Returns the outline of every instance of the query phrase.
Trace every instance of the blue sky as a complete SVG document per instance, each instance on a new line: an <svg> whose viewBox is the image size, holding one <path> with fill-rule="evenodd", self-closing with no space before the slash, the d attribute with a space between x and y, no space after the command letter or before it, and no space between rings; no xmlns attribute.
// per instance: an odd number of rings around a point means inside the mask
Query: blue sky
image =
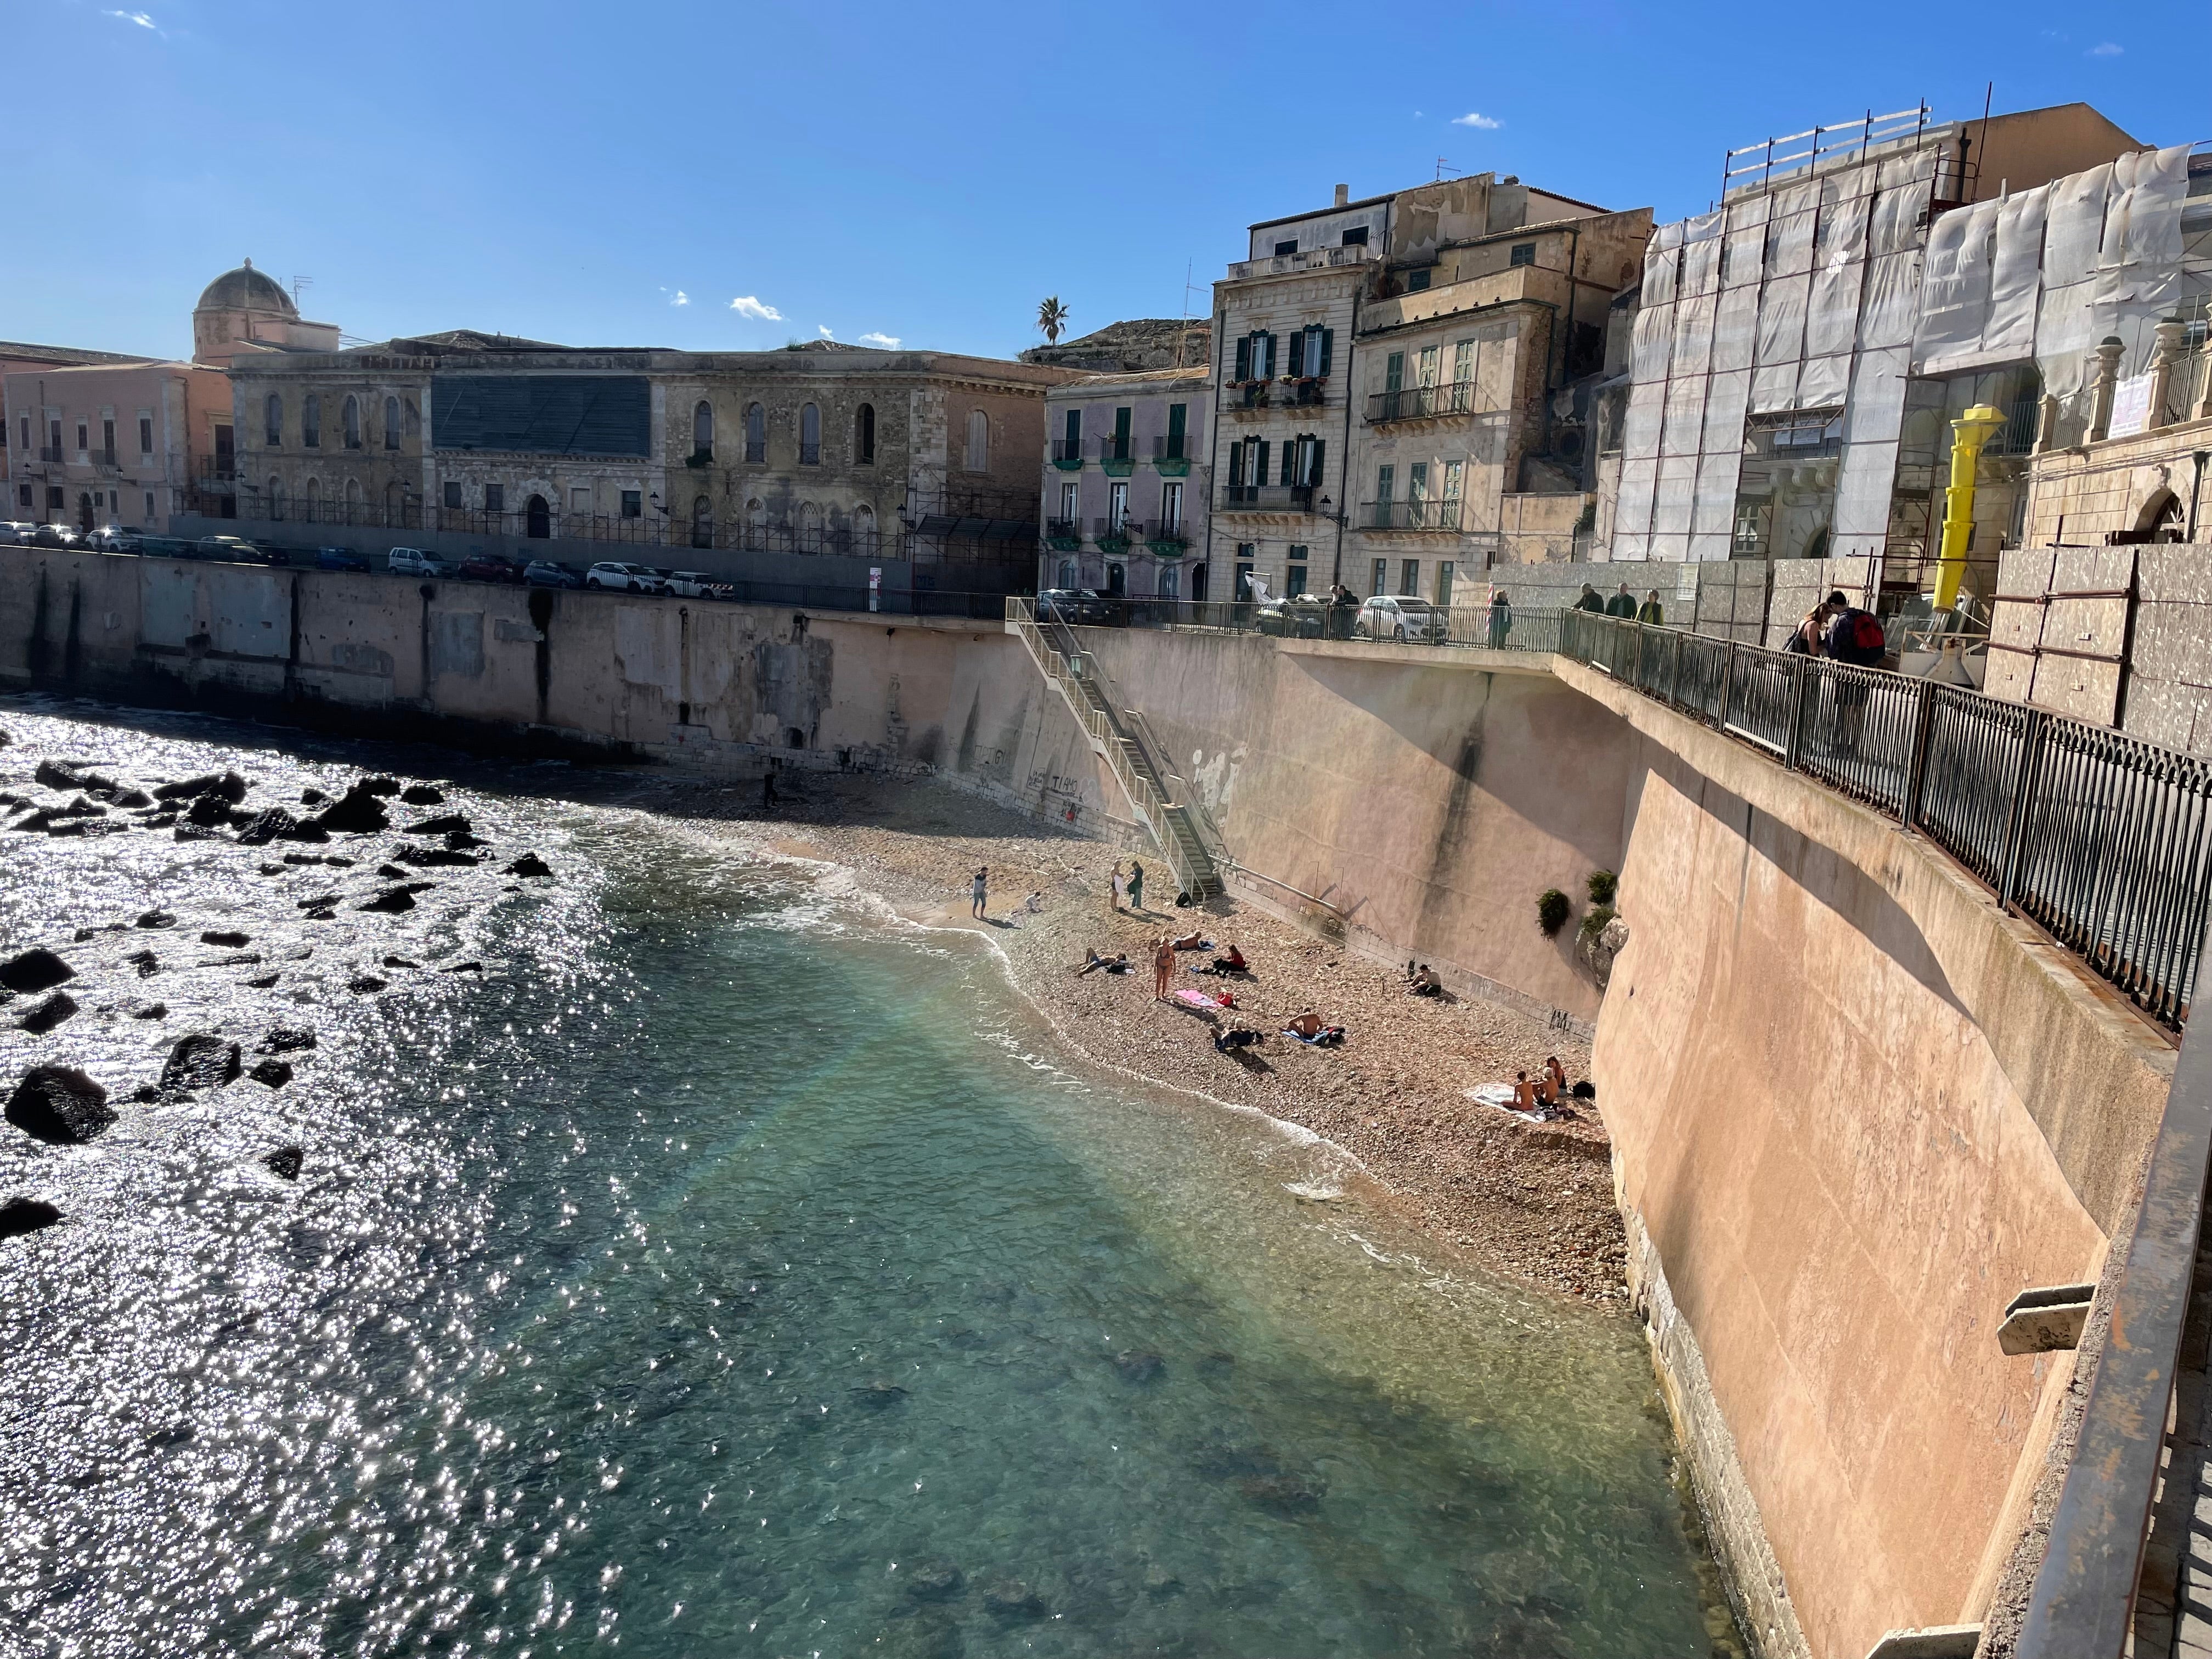
<svg viewBox="0 0 2212 1659"><path fill-rule="evenodd" d="M753 4L383 0L367 5L203 0L6 0L13 234L0 239L0 337L185 356L191 304L205 281L247 255L280 280L310 276L302 309L362 338L467 325L575 343L756 349L822 334L1004 356L1034 343L1036 301L1058 293L1079 334L1126 315L1180 315L1188 269L1196 313L1250 222L1324 204L1339 180L1358 198L1433 178L1440 157L1462 171L1494 170L1613 208L1651 204L1663 221L1707 205L1726 148L1926 98L1942 117L1978 114L1991 79L1999 110L2084 99L2147 143L2212 137L2212 100L2185 92L2175 55L2202 52L2204 13L2168 0L2101 9L2029 0L2002 12L1924 4L1799 8L1538 3L1262 6Z"/></svg>

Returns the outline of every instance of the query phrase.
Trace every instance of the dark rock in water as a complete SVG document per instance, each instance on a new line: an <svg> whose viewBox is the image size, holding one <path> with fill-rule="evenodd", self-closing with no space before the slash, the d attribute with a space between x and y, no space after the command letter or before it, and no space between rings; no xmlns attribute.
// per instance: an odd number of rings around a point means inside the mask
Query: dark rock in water
<svg viewBox="0 0 2212 1659"><path fill-rule="evenodd" d="M149 807L155 805L154 798L145 791L136 788L118 792L113 798L112 804L118 808L134 810Z"/></svg>
<svg viewBox="0 0 2212 1659"><path fill-rule="evenodd" d="M436 816L404 827L404 833L410 835L442 836L453 833L467 833L472 829L467 816L456 813Z"/></svg>
<svg viewBox="0 0 2212 1659"><path fill-rule="evenodd" d="M1115 1356L1113 1361L1115 1370L1124 1381L1139 1383L1152 1383L1164 1376L1166 1369L1164 1359L1157 1353L1124 1352Z"/></svg>
<svg viewBox="0 0 2212 1659"><path fill-rule="evenodd" d="M388 981L381 978L369 975L362 975L349 981L348 989L356 994L368 994L377 993L386 988Z"/></svg>
<svg viewBox="0 0 2212 1659"><path fill-rule="evenodd" d="M156 1001L152 1003L142 1005L130 1011L130 1018L141 1020L156 1020L165 1018L168 1012L166 1003Z"/></svg>
<svg viewBox="0 0 2212 1659"><path fill-rule="evenodd" d="M49 821L45 827L45 831L52 837L74 836L80 837L86 836L88 829L87 823L80 819L70 819L58 822Z"/></svg>
<svg viewBox="0 0 2212 1659"><path fill-rule="evenodd" d="M196 965L209 968L258 964L264 960L260 953L246 952L210 958Z"/></svg>
<svg viewBox="0 0 2212 1659"><path fill-rule="evenodd" d="M250 978L242 981L247 988L264 989L270 988L276 985L281 979L281 973L270 973L266 975Z"/></svg>
<svg viewBox="0 0 2212 1659"><path fill-rule="evenodd" d="M258 1046L258 1053L277 1054L313 1049L319 1045L316 1032L307 1029L276 1027L270 1030Z"/></svg>
<svg viewBox="0 0 2212 1659"><path fill-rule="evenodd" d="M456 973L472 972L482 974L484 970L481 963L474 960L468 960L461 963L441 966L437 970L441 973Z"/></svg>
<svg viewBox="0 0 2212 1659"><path fill-rule="evenodd" d="M173 838L178 842L215 840L220 838L213 830L191 823L179 823L173 830Z"/></svg>
<svg viewBox="0 0 2212 1659"><path fill-rule="evenodd" d="M368 790L358 782L341 799L325 809L313 821L327 830L345 833L373 833L388 828L389 816L377 792Z"/></svg>
<svg viewBox="0 0 2212 1659"><path fill-rule="evenodd" d="M447 833L443 839L446 848L450 851L454 851L488 847L490 843L468 831L454 831Z"/></svg>
<svg viewBox="0 0 2212 1659"><path fill-rule="evenodd" d="M418 969L421 964L403 956L393 954L383 957L382 966L390 969Z"/></svg>
<svg viewBox="0 0 2212 1659"><path fill-rule="evenodd" d="M299 821L283 806L270 806L257 815L241 831L238 838L240 844L250 846L264 845L296 826Z"/></svg>
<svg viewBox="0 0 2212 1659"><path fill-rule="evenodd" d="M35 1138L50 1144L82 1144L94 1139L116 1121L117 1114L107 1105L106 1090L80 1069L48 1065L33 1069L19 1082L4 1109L6 1120Z"/></svg>
<svg viewBox="0 0 2212 1659"><path fill-rule="evenodd" d="M28 994L46 990L75 977L74 970L55 953L42 948L33 948L0 963L0 986L12 991Z"/></svg>
<svg viewBox="0 0 2212 1659"><path fill-rule="evenodd" d="M210 793L196 799L185 816L185 823L204 828L216 828L228 823L233 818L232 809L220 795Z"/></svg>
<svg viewBox="0 0 2212 1659"><path fill-rule="evenodd" d="M414 872L404 866L389 862L379 866L376 874L386 879L403 880L409 878Z"/></svg>
<svg viewBox="0 0 2212 1659"><path fill-rule="evenodd" d="M44 787L59 791L75 791L84 787L80 775L63 763L49 759L40 761L34 770L33 780Z"/></svg>
<svg viewBox="0 0 2212 1659"><path fill-rule="evenodd" d="M301 804L313 806L325 805L331 799L325 791L311 786L302 789L300 798Z"/></svg>
<svg viewBox="0 0 2212 1659"><path fill-rule="evenodd" d="M1248 1476L1235 1482L1239 1491L1247 1498L1263 1507L1285 1513L1308 1512L1316 1510L1326 1487L1318 1482L1310 1481L1291 1474Z"/></svg>
<svg viewBox="0 0 2212 1659"><path fill-rule="evenodd" d="M908 1390L885 1381L878 1380L864 1386L853 1389L850 1392L856 1403L871 1409L883 1410L899 1405L908 1397Z"/></svg>
<svg viewBox="0 0 2212 1659"><path fill-rule="evenodd" d="M522 877L551 877L553 871L537 853L526 853L507 866L506 869L508 873Z"/></svg>
<svg viewBox="0 0 2212 1659"><path fill-rule="evenodd" d="M55 991L43 1002L23 1015L17 1022L20 1029L40 1035L51 1030L79 1012L79 1005L64 991Z"/></svg>
<svg viewBox="0 0 2212 1659"><path fill-rule="evenodd" d="M297 1181L303 1164L303 1149L296 1146L288 1146L270 1151L260 1159L261 1164L272 1173L288 1181Z"/></svg>
<svg viewBox="0 0 2212 1659"><path fill-rule="evenodd" d="M334 907L340 902L341 895L333 892L325 895L295 901L296 907L301 909L325 908Z"/></svg>
<svg viewBox="0 0 2212 1659"><path fill-rule="evenodd" d="M173 1045L161 1074L160 1085L163 1092L224 1086L235 1080L243 1073L240 1045L210 1035L193 1034L179 1038Z"/></svg>
<svg viewBox="0 0 2212 1659"><path fill-rule="evenodd" d="M941 1559L914 1563L907 1571L906 1592L911 1599L928 1602L944 1602L957 1598L965 1589L964 1576L957 1565Z"/></svg>
<svg viewBox="0 0 2212 1659"><path fill-rule="evenodd" d="M288 866L309 866L325 863L325 855L293 853L288 853L283 856L282 864Z"/></svg>
<svg viewBox="0 0 2212 1659"><path fill-rule="evenodd" d="M210 787L210 792L233 805L241 803L250 787L249 782L235 772L225 771Z"/></svg>
<svg viewBox="0 0 2212 1659"><path fill-rule="evenodd" d="M884 1659L965 1659L964 1641L958 1624L942 1608L928 1607L919 1609L896 1609L895 1613L903 1612L906 1617L895 1616L879 1635L875 1650Z"/></svg>
<svg viewBox="0 0 2212 1659"><path fill-rule="evenodd" d="M356 859L338 854L325 854L323 860L327 865L337 867L351 867L358 862Z"/></svg>
<svg viewBox="0 0 2212 1659"><path fill-rule="evenodd" d="M304 911L301 920L319 922L334 921L336 914L334 909L327 907L318 907Z"/></svg>
<svg viewBox="0 0 2212 1659"><path fill-rule="evenodd" d="M223 930L206 930L199 935L202 943L212 945L232 948L242 946L249 942L250 936L243 932Z"/></svg>
<svg viewBox="0 0 2212 1659"><path fill-rule="evenodd" d="M326 842L330 838L330 832L320 823L312 820L302 820L289 824L279 832L278 838L295 842L317 843Z"/></svg>
<svg viewBox="0 0 2212 1659"><path fill-rule="evenodd" d="M173 1424L156 1430L146 1436L143 1443L149 1449L163 1449L189 1442L196 1437L196 1428L191 1424Z"/></svg>
<svg viewBox="0 0 2212 1659"><path fill-rule="evenodd" d="M281 1088L292 1080L295 1072L291 1064L282 1060L266 1059L257 1063L247 1074L252 1079L271 1089Z"/></svg>
<svg viewBox="0 0 2212 1659"><path fill-rule="evenodd" d="M0 1204L0 1238L19 1237L54 1224L61 1219L61 1212L52 1205L39 1200L18 1197Z"/></svg>
<svg viewBox="0 0 2212 1659"><path fill-rule="evenodd" d="M1153 1567L1148 1569L1143 1577L1142 1586L1146 1596L1156 1601L1164 1600L1184 1593L1186 1588L1179 1577L1164 1568Z"/></svg>
<svg viewBox="0 0 2212 1659"><path fill-rule="evenodd" d="M369 775L363 777L353 786L355 789L374 796L388 797L399 793L401 787L397 779L386 775Z"/></svg>
<svg viewBox="0 0 2212 1659"><path fill-rule="evenodd" d="M423 805L441 804L445 799L442 790L428 783L416 783L407 787L401 792L400 799L408 804Z"/></svg>
<svg viewBox="0 0 2212 1659"><path fill-rule="evenodd" d="M162 1092L158 1085L149 1083L138 1086L131 1097L138 1103L157 1103L163 1098Z"/></svg>
<svg viewBox="0 0 2212 1659"><path fill-rule="evenodd" d="M392 888L356 908L361 911L394 914L403 913L416 908L416 900L405 886Z"/></svg>
<svg viewBox="0 0 2212 1659"><path fill-rule="evenodd" d="M196 799L210 794L233 805L243 799L248 787L246 781L234 771L218 775L208 775L159 786L153 793L155 799L163 801Z"/></svg>
<svg viewBox="0 0 2212 1659"><path fill-rule="evenodd" d="M77 799L53 810L52 816L58 818L103 817L107 810L81 795Z"/></svg>
<svg viewBox="0 0 2212 1659"><path fill-rule="evenodd" d="M1016 1579L1004 1579L988 1583L982 1592L982 1600L987 1611L997 1617L1008 1620L1032 1620L1042 1618L1048 1610L1043 1599L1025 1582Z"/></svg>
<svg viewBox="0 0 2212 1659"><path fill-rule="evenodd" d="M398 860L422 866L472 866L482 861L480 856L466 851L448 848L424 848L410 846L399 849L393 856Z"/></svg>
<svg viewBox="0 0 2212 1659"><path fill-rule="evenodd" d="M156 954L150 950L143 950L128 955L124 960L135 968L141 978L150 976L160 970L161 964Z"/></svg>
<svg viewBox="0 0 2212 1659"><path fill-rule="evenodd" d="M147 929L165 929L176 927L178 918L173 914L157 908L143 914L136 919L135 927Z"/></svg>

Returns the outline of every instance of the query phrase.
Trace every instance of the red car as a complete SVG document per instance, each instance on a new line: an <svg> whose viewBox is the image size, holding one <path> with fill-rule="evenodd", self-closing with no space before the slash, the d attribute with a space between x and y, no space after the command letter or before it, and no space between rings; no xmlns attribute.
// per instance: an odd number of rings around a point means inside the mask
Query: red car
<svg viewBox="0 0 2212 1659"><path fill-rule="evenodd" d="M524 581L524 568L516 562L501 556L474 553L461 562L457 572L459 579L519 585Z"/></svg>

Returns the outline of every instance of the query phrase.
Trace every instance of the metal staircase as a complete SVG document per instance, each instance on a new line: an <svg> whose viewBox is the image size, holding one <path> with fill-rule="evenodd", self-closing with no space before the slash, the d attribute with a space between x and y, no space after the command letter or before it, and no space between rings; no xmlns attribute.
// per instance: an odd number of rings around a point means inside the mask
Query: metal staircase
<svg viewBox="0 0 2212 1659"><path fill-rule="evenodd" d="M1038 621L1032 600L1011 597L1007 603L1007 629L1022 639L1045 678L1060 693L1087 734L1094 751L1106 760L1136 814L1172 867L1179 890L1200 900L1224 891L1217 860L1209 851L1188 807L1176 800L1162 773L1132 729L1133 723L1117 711L1111 690L1069 628L1058 621Z"/></svg>

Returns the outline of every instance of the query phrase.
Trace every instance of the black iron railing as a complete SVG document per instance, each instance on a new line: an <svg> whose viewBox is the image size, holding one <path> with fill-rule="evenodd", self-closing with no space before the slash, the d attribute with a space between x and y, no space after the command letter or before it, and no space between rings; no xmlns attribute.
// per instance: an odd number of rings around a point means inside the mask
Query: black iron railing
<svg viewBox="0 0 2212 1659"><path fill-rule="evenodd" d="M1261 512L1264 511L1310 513L1316 489L1311 485L1272 486L1231 484L1224 487L1218 510L1226 512Z"/></svg>
<svg viewBox="0 0 2212 1659"><path fill-rule="evenodd" d="M1188 432L1155 435L1152 441L1152 454L1155 461L1188 461L1197 459L1198 450L1195 437Z"/></svg>
<svg viewBox="0 0 2212 1659"><path fill-rule="evenodd" d="M1435 385L1396 388L1370 395L1365 419L1371 424L1470 412L1474 406L1474 381L1462 380Z"/></svg>
<svg viewBox="0 0 2212 1659"><path fill-rule="evenodd" d="M2212 886L2212 764L2115 732L1932 682L1576 611L1567 616L1560 652L1769 750L1786 766L1815 777L1928 836L1993 889L2001 907L2035 921L2154 1020L2178 1030L2188 1019Z"/></svg>
<svg viewBox="0 0 2212 1659"><path fill-rule="evenodd" d="M1359 516L1359 526L1374 529L1457 532L1462 525L1462 498L1453 496L1438 499L1414 499L1377 501L1364 504Z"/></svg>

